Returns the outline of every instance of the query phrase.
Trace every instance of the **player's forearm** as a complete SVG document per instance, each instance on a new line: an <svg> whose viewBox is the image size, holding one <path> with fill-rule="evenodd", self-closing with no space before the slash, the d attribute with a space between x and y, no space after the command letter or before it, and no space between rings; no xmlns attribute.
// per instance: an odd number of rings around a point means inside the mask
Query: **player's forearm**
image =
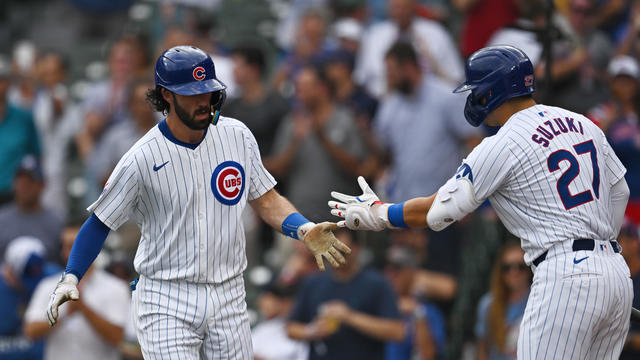
<svg viewBox="0 0 640 360"><path fill-rule="evenodd" d="M405 335L405 327L403 322L399 320L386 319L369 315L361 312L352 311L344 320L345 324L371 337L386 341L400 341L404 339Z"/></svg>
<svg viewBox="0 0 640 360"><path fill-rule="evenodd" d="M263 221L264 221L273 228L277 230L280 230L282 223L288 216L297 211L293 205L284 197L278 193L275 189L272 189L259 198L251 201L250 204Z"/></svg>
<svg viewBox="0 0 640 360"><path fill-rule="evenodd" d="M83 302L79 301L78 306L79 310L81 311L92 327L104 340L113 345L119 345L124 336L124 330L123 328L112 323L100 316L87 306Z"/></svg>
<svg viewBox="0 0 640 360"><path fill-rule="evenodd" d="M27 322L24 327L23 331L25 336L33 340L38 339L45 336L55 328L51 326L47 321L35 321L33 322Z"/></svg>
<svg viewBox="0 0 640 360"><path fill-rule="evenodd" d="M407 225L412 228L422 228L427 227L427 222L426 218L430 208L432 204L436 194L434 194L428 197L422 197L414 198L405 202L403 209L404 220Z"/></svg>
<svg viewBox="0 0 640 360"><path fill-rule="evenodd" d="M75 275L79 281L80 280L97 256L100 251L109 232L109 228L99 220L95 214L92 214L90 218L85 222L77 236L70 253L65 272Z"/></svg>

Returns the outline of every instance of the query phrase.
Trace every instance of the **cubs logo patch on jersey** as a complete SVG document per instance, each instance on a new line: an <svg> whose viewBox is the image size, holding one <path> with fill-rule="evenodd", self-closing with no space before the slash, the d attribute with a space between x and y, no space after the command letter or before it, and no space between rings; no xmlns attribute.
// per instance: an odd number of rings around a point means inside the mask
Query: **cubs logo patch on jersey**
<svg viewBox="0 0 640 360"><path fill-rule="evenodd" d="M240 200L244 191L245 185L245 173L243 167L238 163L234 161L225 161L217 166L212 174L211 183L212 192L217 200L223 204L231 206L237 204Z"/></svg>

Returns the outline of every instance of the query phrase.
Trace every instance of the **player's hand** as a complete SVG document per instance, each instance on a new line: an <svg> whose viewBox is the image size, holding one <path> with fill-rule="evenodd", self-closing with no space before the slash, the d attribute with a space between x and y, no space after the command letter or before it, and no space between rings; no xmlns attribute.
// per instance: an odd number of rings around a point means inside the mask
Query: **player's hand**
<svg viewBox="0 0 640 360"><path fill-rule="evenodd" d="M51 327L56 323L59 314L58 309L60 305L69 300L79 300L79 292L77 287L78 281L77 277L73 274L65 273L61 278L50 297L50 300L46 312L48 321Z"/></svg>
<svg viewBox="0 0 640 360"><path fill-rule="evenodd" d="M332 231L340 228L337 224L329 222L324 222L319 224L308 223L308 226L301 226L302 236L299 236L315 258L318 266L323 272L325 269L322 257L327 259L335 268L347 262L342 254L351 254L351 249L335 237Z"/></svg>
<svg viewBox="0 0 640 360"><path fill-rule="evenodd" d="M352 196L333 191L330 196L339 201L329 201L328 205L331 209L331 215L338 216L346 220L338 222L338 226L343 227L347 227L353 230L364 230L381 231L389 226L386 214L389 205L381 203L378 197L373 191L362 176L358 176L358 182L363 192L361 196Z"/></svg>

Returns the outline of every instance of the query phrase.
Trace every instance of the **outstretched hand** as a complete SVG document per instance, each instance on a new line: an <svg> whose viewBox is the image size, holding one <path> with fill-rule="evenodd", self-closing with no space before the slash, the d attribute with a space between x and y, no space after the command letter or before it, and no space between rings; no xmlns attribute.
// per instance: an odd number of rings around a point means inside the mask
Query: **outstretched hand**
<svg viewBox="0 0 640 360"><path fill-rule="evenodd" d="M322 257L326 258L335 268L347 262L342 254L351 254L351 249L335 237L332 231L340 229L340 228L337 224L329 222L323 222L312 227L303 236L302 240L307 247L315 257L318 266L323 272L325 268Z"/></svg>
<svg viewBox="0 0 640 360"><path fill-rule="evenodd" d="M330 196L339 201L329 201L328 205L331 209L331 214L346 219L337 223L341 227L347 227L353 230L365 230L380 231L388 227L385 215L389 205L382 203L363 177L359 175L358 183L363 192L361 196L352 196L333 191Z"/></svg>

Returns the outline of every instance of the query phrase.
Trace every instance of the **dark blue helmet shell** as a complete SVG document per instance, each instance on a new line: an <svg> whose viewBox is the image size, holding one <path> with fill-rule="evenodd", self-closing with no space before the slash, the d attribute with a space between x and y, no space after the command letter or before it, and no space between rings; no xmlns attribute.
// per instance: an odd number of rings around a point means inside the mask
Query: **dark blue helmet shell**
<svg viewBox="0 0 640 360"><path fill-rule="evenodd" d="M219 91L225 89L226 85L217 79L213 61L209 55L204 51L198 48L191 46L176 46L167 50L158 58L155 68L155 85L163 87L179 95L195 95Z"/></svg>
<svg viewBox="0 0 640 360"><path fill-rule="evenodd" d="M533 94L535 90L535 82L533 65L524 52L514 47L505 45L489 47L481 49L472 54L467 61L465 69L466 81L453 91L457 93L471 90L464 109L465 117L470 124L477 127L486 119L487 115L507 100L515 97Z"/></svg>

